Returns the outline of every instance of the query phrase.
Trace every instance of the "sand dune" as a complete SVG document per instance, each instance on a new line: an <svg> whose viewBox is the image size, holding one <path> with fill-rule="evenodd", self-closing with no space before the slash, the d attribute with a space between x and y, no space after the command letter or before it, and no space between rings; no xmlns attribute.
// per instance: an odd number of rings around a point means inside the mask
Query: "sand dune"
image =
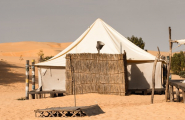
<svg viewBox="0 0 185 120"><path fill-rule="evenodd" d="M38 57L38 53L42 50L44 54L44 56L53 56L57 54L63 50L64 49L72 43L68 42L70 43L62 43L46 42L42 42L27 41L25 42L4 43L0 43L0 60L8 61L12 62L10 61L21 63L25 63L22 61L35 59L37 62ZM22 58L23 58L23 60L19 60Z"/></svg>
<svg viewBox="0 0 185 120"><path fill-rule="evenodd" d="M51 107L59 107L74 106L74 95L66 96L55 98L49 98L29 100L17 100L18 98L25 97L25 60L30 60L38 58L37 53L41 49L43 50L45 55L54 55L62 50L71 43L59 43L37 42L19 42L17 43L1 43L0 46L0 120L36 120L44 120L41 118L35 118L34 110L46 108ZM82 106L98 104L105 113L98 115L89 117L77 118L65 118L69 119L92 120L146 120L174 120L178 119L181 120L185 119L184 113L185 111L185 104L181 102L165 102L165 95L154 95L154 104L150 104L151 95L137 95L121 96L113 95L91 94L84 94L82 95L77 95L77 106ZM172 79L179 79L179 76L173 74ZM20 55L23 55L23 60L20 60ZM62 118L52 118L54 120L58 120ZM38 85L36 80L36 89ZM36 70L36 77L38 76ZM50 118L44 118L45 119L52 119ZM31 89L31 83L30 85L30 91ZM30 84L31 82L31 77L30 78ZM31 70L29 74L31 75Z"/></svg>
<svg viewBox="0 0 185 120"><path fill-rule="evenodd" d="M151 55L157 56L158 52L159 51L154 51L148 50L148 53L153 54ZM169 56L169 52L166 52L160 51L160 54L165 56Z"/></svg>
<svg viewBox="0 0 185 120"><path fill-rule="evenodd" d="M46 42L39 42L29 41L27 41L25 42L6 43L0 43L0 56L15 56L20 57L21 55L27 57L35 57L39 56L37 54L40 50L44 50L43 51L46 56L53 56L60 52L64 49L71 44L71 42L67 43L62 43ZM155 56L157 55L157 51L152 51L148 50L149 53ZM162 52L161 50L161 54L165 56L167 56L170 54L167 52Z"/></svg>
<svg viewBox="0 0 185 120"><path fill-rule="evenodd" d="M2 52L1 51L0 56L12 56L21 57L19 56L26 57L37 57L39 52L42 50L45 56L53 56L57 54L63 50L63 49L56 50L51 48L52 49L47 48L49 49L43 48L39 49L37 49L26 51L12 52Z"/></svg>
<svg viewBox="0 0 185 120"><path fill-rule="evenodd" d="M0 56L15 56L20 57L21 55L27 57L34 57L38 56L37 53L41 50L43 51L46 56L53 56L60 52L72 43L60 43L44 42L40 42L26 41L28 42L23 42L7 43L1 43L0 46Z"/></svg>
<svg viewBox="0 0 185 120"><path fill-rule="evenodd" d="M23 51L27 51L37 49L59 49L63 50L64 49L72 43L68 42L70 43L62 43L46 42L42 42L28 41L24 41L26 42L21 42L5 43L0 43L0 52L14 52Z"/></svg>

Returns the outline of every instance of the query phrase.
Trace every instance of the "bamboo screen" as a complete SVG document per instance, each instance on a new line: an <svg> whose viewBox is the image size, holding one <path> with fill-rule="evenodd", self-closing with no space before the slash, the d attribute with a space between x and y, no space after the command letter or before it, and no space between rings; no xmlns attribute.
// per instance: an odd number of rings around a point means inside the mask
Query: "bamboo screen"
<svg viewBox="0 0 185 120"><path fill-rule="evenodd" d="M66 57L66 93L70 95L74 93L74 89L76 94L95 93L106 94L125 95L127 89L128 83L127 72L126 53L122 54L96 54L84 53L82 54L67 54Z"/></svg>

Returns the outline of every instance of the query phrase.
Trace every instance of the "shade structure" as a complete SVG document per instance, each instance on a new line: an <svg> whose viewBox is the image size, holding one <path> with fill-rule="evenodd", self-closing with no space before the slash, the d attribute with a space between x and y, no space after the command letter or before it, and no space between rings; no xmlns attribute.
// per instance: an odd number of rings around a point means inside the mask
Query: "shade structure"
<svg viewBox="0 0 185 120"><path fill-rule="evenodd" d="M127 54L127 60L138 61L151 61L155 60L155 56L154 56L142 49L137 46L131 42L126 38L119 33L110 26L100 19L97 19L82 35L69 46L61 52L49 60L47 61L36 64L36 66L66 66L66 62L65 57L67 53L97 53L97 51L96 47L97 41L101 41L106 44L104 46L101 50L101 53L116 54L120 54L120 47L122 47L122 50L125 50Z"/></svg>
<svg viewBox="0 0 185 120"><path fill-rule="evenodd" d="M179 43L181 45L185 45L185 39L180 39L182 40L175 40L175 42Z"/></svg>

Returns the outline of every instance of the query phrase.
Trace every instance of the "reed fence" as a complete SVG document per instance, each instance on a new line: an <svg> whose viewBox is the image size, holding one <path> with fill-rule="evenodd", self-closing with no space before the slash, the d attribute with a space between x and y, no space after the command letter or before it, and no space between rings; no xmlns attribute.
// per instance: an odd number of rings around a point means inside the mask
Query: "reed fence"
<svg viewBox="0 0 185 120"><path fill-rule="evenodd" d="M126 57L126 53L122 54L98 54L84 53L82 54L67 54L66 57L66 94L70 94L68 95L74 94L74 91L76 94L95 93L106 94L125 95L127 91L128 86L127 67Z"/></svg>

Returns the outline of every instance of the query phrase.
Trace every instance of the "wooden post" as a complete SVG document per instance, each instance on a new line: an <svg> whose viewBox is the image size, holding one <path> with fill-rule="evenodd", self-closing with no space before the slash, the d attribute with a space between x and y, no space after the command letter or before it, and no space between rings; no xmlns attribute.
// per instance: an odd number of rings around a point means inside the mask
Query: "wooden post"
<svg viewBox="0 0 185 120"><path fill-rule="evenodd" d="M35 65L35 60L32 60L32 90L35 90L35 68L34 63Z"/></svg>
<svg viewBox="0 0 185 120"><path fill-rule="evenodd" d="M32 60L32 90L35 90L35 68L34 63L35 65L35 60ZM32 99L35 99L35 94L33 94L32 97Z"/></svg>
<svg viewBox="0 0 185 120"><path fill-rule="evenodd" d="M34 95L36 96L36 99L38 99L38 94Z"/></svg>
<svg viewBox="0 0 185 120"><path fill-rule="evenodd" d="M185 102L185 92L182 90L183 102L184 104Z"/></svg>
<svg viewBox="0 0 185 120"><path fill-rule="evenodd" d="M170 52L169 57L168 70L166 84L165 97L166 103L168 101L169 87L169 77L170 73L171 61L172 51L172 47L171 34L171 27L169 27L169 44Z"/></svg>
<svg viewBox="0 0 185 120"><path fill-rule="evenodd" d="M126 95L128 93L129 95L128 91L129 93L128 89L129 85L128 76L127 63L127 57L125 49L123 55L123 61L124 59L123 63L124 61L124 71L125 85L125 89Z"/></svg>
<svg viewBox="0 0 185 120"><path fill-rule="evenodd" d="M173 87L174 86L169 85L170 98L170 102L174 102Z"/></svg>
<svg viewBox="0 0 185 120"><path fill-rule="evenodd" d="M152 78L152 91L151 100L151 104L153 104L154 95L155 87L155 74L157 61L157 58L156 58L153 65Z"/></svg>
<svg viewBox="0 0 185 120"><path fill-rule="evenodd" d="M147 90L144 90L144 95L147 95Z"/></svg>
<svg viewBox="0 0 185 120"><path fill-rule="evenodd" d="M26 60L26 99L29 99L29 92L28 94L29 90L29 60Z"/></svg>
<svg viewBox="0 0 185 120"><path fill-rule="evenodd" d="M151 104L153 104L154 95L155 89L155 75L157 62L160 57L160 51L158 47L157 46L158 50L158 55L157 55L153 65L152 78L152 91L151 100Z"/></svg>
<svg viewBox="0 0 185 120"><path fill-rule="evenodd" d="M180 99L179 88L176 87L176 96L177 102L180 102Z"/></svg>
<svg viewBox="0 0 185 120"><path fill-rule="evenodd" d="M72 60L70 55L70 61L71 73L73 85L73 89L74 99L75 108L76 106L76 95L75 84L75 80L73 76L74 74L74 67L72 65ZM99 52L101 50L98 50L98 54Z"/></svg>
<svg viewBox="0 0 185 120"><path fill-rule="evenodd" d="M31 99L35 99L35 94L31 94Z"/></svg>
<svg viewBox="0 0 185 120"><path fill-rule="evenodd" d="M53 98L54 97L54 93L50 93L50 98Z"/></svg>

